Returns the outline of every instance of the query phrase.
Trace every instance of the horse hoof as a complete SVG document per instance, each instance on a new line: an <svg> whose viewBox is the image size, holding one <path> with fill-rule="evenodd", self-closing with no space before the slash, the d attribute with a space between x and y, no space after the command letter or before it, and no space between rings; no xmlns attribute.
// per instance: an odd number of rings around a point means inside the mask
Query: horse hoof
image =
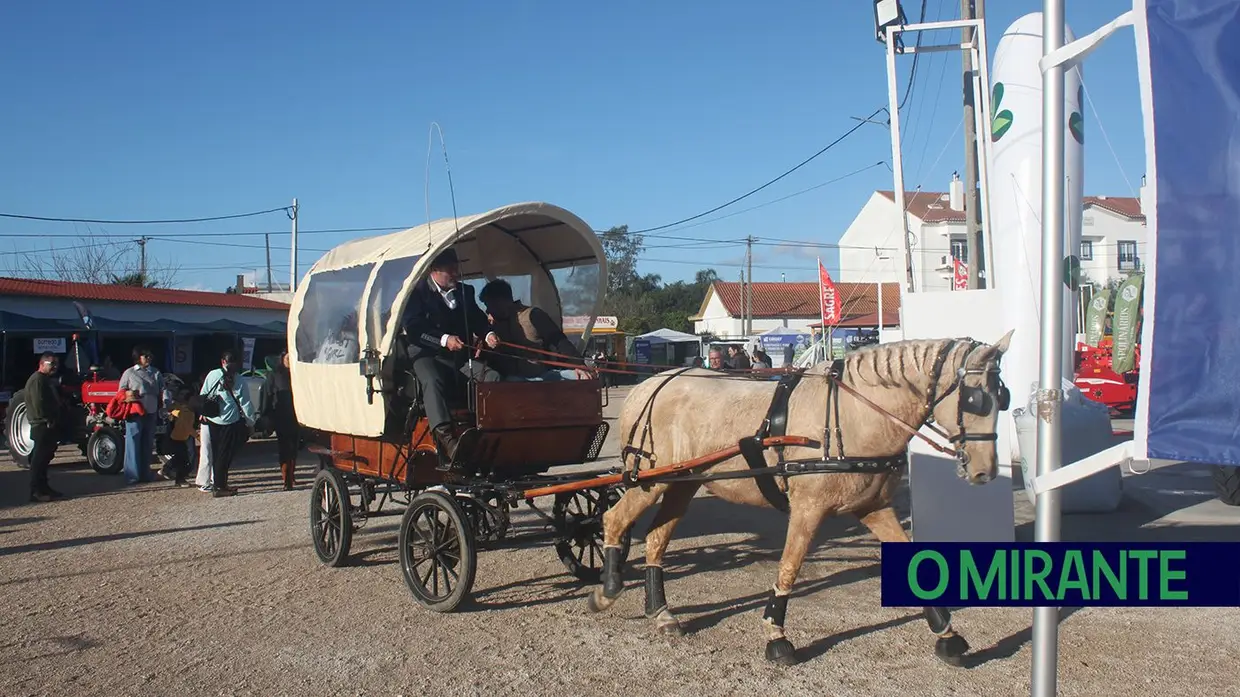
<svg viewBox="0 0 1240 697"><path fill-rule="evenodd" d="M777 639L768 642L766 648L765 655L767 660L780 665L790 666L798 663L793 645L786 638Z"/></svg>
<svg viewBox="0 0 1240 697"><path fill-rule="evenodd" d="M596 588L588 597L587 605L590 612L595 613L603 612L609 609L615 602L615 598L607 598L603 593L601 588Z"/></svg>
<svg viewBox="0 0 1240 697"><path fill-rule="evenodd" d="M658 630L663 634L670 637L680 637L684 636L685 632L679 621L674 621L658 625Z"/></svg>
<svg viewBox="0 0 1240 697"><path fill-rule="evenodd" d="M938 639L935 646L935 652L936 656L945 663L954 667L961 667L963 663L963 656L969 651L970 647L967 641L961 635L954 635Z"/></svg>

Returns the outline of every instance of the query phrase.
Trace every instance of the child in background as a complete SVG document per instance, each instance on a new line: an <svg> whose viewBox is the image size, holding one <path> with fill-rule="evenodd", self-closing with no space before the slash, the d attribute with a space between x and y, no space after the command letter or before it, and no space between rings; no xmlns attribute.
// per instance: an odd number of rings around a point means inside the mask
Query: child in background
<svg viewBox="0 0 1240 697"><path fill-rule="evenodd" d="M169 411L171 426L168 436L171 442L170 452L171 458L165 467L165 476L171 475L177 487L185 486L187 477L191 470L192 453L196 450L195 437L195 430L197 426L197 417L193 404L193 395L187 388L183 387L178 390L172 407Z"/></svg>

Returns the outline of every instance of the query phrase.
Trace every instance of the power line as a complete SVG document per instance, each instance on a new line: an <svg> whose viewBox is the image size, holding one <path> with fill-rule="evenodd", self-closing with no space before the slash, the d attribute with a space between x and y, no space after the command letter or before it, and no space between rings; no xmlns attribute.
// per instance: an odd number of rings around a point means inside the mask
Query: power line
<svg viewBox="0 0 1240 697"><path fill-rule="evenodd" d="M653 227L627 231L628 235L644 234L658 231L684 224L711 214L736 203L778 182L811 162L837 145L862 127L867 120L879 114L884 109L880 107L856 125L798 164L776 177L738 197L732 199L725 203L698 214L669 223Z"/></svg>
<svg viewBox="0 0 1240 697"><path fill-rule="evenodd" d="M150 220L112 220L54 217L38 216L8 213L0 213L0 217L6 218L54 222L86 223L97 224L169 224L207 222L234 219L253 217L281 211L288 213L288 206L246 213L198 218Z"/></svg>

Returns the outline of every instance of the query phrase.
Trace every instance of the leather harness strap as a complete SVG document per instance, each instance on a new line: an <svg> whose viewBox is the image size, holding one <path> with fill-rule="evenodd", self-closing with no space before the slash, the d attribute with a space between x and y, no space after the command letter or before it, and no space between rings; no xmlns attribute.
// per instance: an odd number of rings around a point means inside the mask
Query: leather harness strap
<svg viewBox="0 0 1240 697"><path fill-rule="evenodd" d="M754 470L764 470L768 468L763 453L762 441L766 438L786 435L790 395L801 380L803 374L799 371L783 375L777 385L766 415L755 436L743 439L738 443L740 451L748 466ZM759 474L753 478L760 491L772 507L785 513L789 511L789 503L786 495L776 482L773 474ZM783 447L775 447L779 464L784 462Z"/></svg>

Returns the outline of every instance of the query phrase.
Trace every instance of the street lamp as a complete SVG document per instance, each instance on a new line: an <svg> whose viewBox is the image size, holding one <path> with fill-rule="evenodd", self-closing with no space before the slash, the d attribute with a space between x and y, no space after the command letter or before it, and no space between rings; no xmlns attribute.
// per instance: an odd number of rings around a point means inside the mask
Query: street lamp
<svg viewBox="0 0 1240 697"><path fill-rule="evenodd" d="M902 26L907 24L907 19L899 0L874 0L874 10L876 39L881 43L886 43L886 36L888 27L895 26ZM895 38L895 44L894 49L897 54L902 54L904 50L903 42L901 37L898 33Z"/></svg>

